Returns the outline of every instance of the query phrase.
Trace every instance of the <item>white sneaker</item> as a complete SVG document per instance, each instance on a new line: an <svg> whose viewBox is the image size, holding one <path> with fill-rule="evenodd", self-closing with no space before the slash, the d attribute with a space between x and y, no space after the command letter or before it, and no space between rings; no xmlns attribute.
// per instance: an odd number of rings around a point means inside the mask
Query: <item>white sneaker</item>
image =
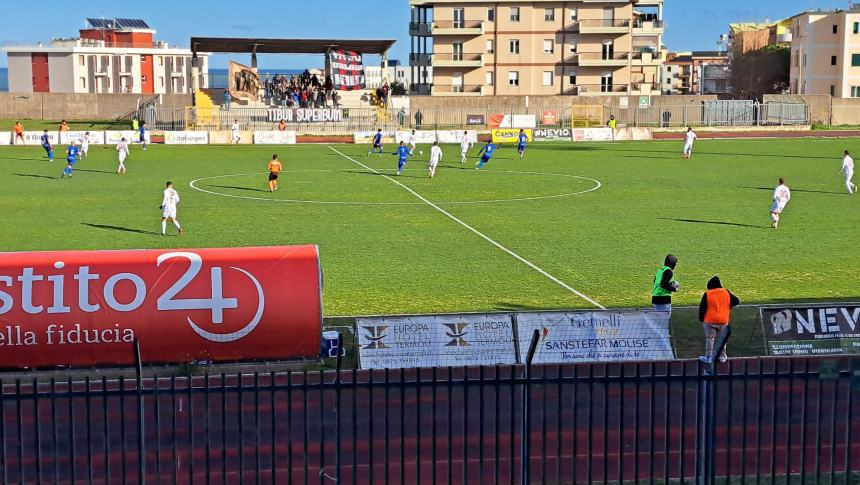
<svg viewBox="0 0 860 485"><path fill-rule="evenodd" d="M702 355L698 357L698 359L699 361L706 364L710 364L711 362L709 357L705 355Z"/></svg>
<svg viewBox="0 0 860 485"><path fill-rule="evenodd" d="M724 363L728 361L728 359L727 355L724 354L719 357L719 362Z"/></svg>

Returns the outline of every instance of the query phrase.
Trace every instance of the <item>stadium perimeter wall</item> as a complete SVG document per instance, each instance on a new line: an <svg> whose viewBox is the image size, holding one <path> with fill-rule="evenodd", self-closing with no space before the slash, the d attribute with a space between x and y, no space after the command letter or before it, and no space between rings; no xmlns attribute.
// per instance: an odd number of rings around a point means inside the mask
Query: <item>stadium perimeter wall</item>
<svg viewBox="0 0 860 485"><path fill-rule="evenodd" d="M416 96L410 97L410 108L413 113L417 110L429 110L449 108L453 106L461 108L510 109L524 109L527 105L531 108L540 107L554 107L570 105L599 105L611 108L622 106L625 98L629 106L638 106L640 95L621 96L615 95L599 96L567 96L557 95L555 96L495 96L473 97L450 97ZM650 106L674 106L686 104L700 104L704 101L717 100L717 95L694 96L676 95L661 95L657 96L644 96L649 97Z"/></svg>
<svg viewBox="0 0 860 485"><path fill-rule="evenodd" d="M0 93L0 119L102 120L115 119L127 115L136 109L139 101L146 101L152 97L148 95L130 94L83 94L61 93ZM165 94L160 97L161 102L157 107L172 109L184 108L192 103L192 95L180 94Z"/></svg>

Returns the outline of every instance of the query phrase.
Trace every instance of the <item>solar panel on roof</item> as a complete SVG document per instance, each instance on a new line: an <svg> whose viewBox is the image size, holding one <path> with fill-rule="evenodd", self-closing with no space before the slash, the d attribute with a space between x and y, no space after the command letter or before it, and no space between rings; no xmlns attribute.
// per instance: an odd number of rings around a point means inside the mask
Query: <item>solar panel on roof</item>
<svg viewBox="0 0 860 485"><path fill-rule="evenodd" d="M85 20L94 28L101 29L118 29L131 28L148 29L150 28L144 20L140 19L124 19L120 18L114 19L101 19L89 18Z"/></svg>

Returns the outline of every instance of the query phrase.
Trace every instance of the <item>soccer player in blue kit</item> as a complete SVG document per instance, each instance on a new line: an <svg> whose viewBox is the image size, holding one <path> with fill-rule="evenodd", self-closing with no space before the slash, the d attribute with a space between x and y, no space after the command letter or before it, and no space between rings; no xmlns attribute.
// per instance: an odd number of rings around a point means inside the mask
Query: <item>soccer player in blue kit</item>
<svg viewBox="0 0 860 485"><path fill-rule="evenodd" d="M61 177L62 178L66 176L71 177L73 167L76 162L79 153L79 149L77 145L76 141L73 140L67 150L67 167L65 168Z"/></svg>
<svg viewBox="0 0 860 485"><path fill-rule="evenodd" d="M141 121L139 129L139 138L141 145L142 143L143 150L147 150L147 129L145 121Z"/></svg>
<svg viewBox="0 0 860 485"><path fill-rule="evenodd" d="M479 170L484 167L485 164L490 161L491 158L497 148L497 146L490 140L482 147L478 154L478 155L482 155L481 158L476 167L476 170Z"/></svg>
<svg viewBox="0 0 860 485"><path fill-rule="evenodd" d="M383 134L381 129L378 129L377 133L373 136L372 147L367 156L373 154L374 150L378 150L378 156L381 157L383 152L382 141Z"/></svg>
<svg viewBox="0 0 860 485"><path fill-rule="evenodd" d="M41 137L41 143L46 152L50 162L54 162L54 154L53 147L50 142L50 137L47 130L43 130L45 131Z"/></svg>
<svg viewBox="0 0 860 485"><path fill-rule="evenodd" d="M405 146L404 142L402 140L396 152L392 153L392 155L399 155L398 167L397 176L401 175L403 168L406 163L408 158L411 156L409 147Z"/></svg>
<svg viewBox="0 0 860 485"><path fill-rule="evenodd" d="M528 141L528 135L524 133L524 129L520 129L518 137L518 145L517 150L519 154L521 159L523 159L525 150L526 149L526 145Z"/></svg>

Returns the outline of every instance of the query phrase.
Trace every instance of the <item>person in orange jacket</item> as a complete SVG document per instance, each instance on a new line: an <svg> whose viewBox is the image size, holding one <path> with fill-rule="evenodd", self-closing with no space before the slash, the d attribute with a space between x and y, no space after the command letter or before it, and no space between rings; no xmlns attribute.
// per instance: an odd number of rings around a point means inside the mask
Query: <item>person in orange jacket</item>
<svg viewBox="0 0 860 485"><path fill-rule="evenodd" d="M720 334L724 331L730 321L731 309L740 303L738 298L722 286L719 276L715 276L707 282L707 290L703 295L699 307L699 319L702 323L705 335L705 355L698 357L702 362L709 363L713 352L715 341ZM724 346L719 357L720 362L726 362L728 358Z"/></svg>

